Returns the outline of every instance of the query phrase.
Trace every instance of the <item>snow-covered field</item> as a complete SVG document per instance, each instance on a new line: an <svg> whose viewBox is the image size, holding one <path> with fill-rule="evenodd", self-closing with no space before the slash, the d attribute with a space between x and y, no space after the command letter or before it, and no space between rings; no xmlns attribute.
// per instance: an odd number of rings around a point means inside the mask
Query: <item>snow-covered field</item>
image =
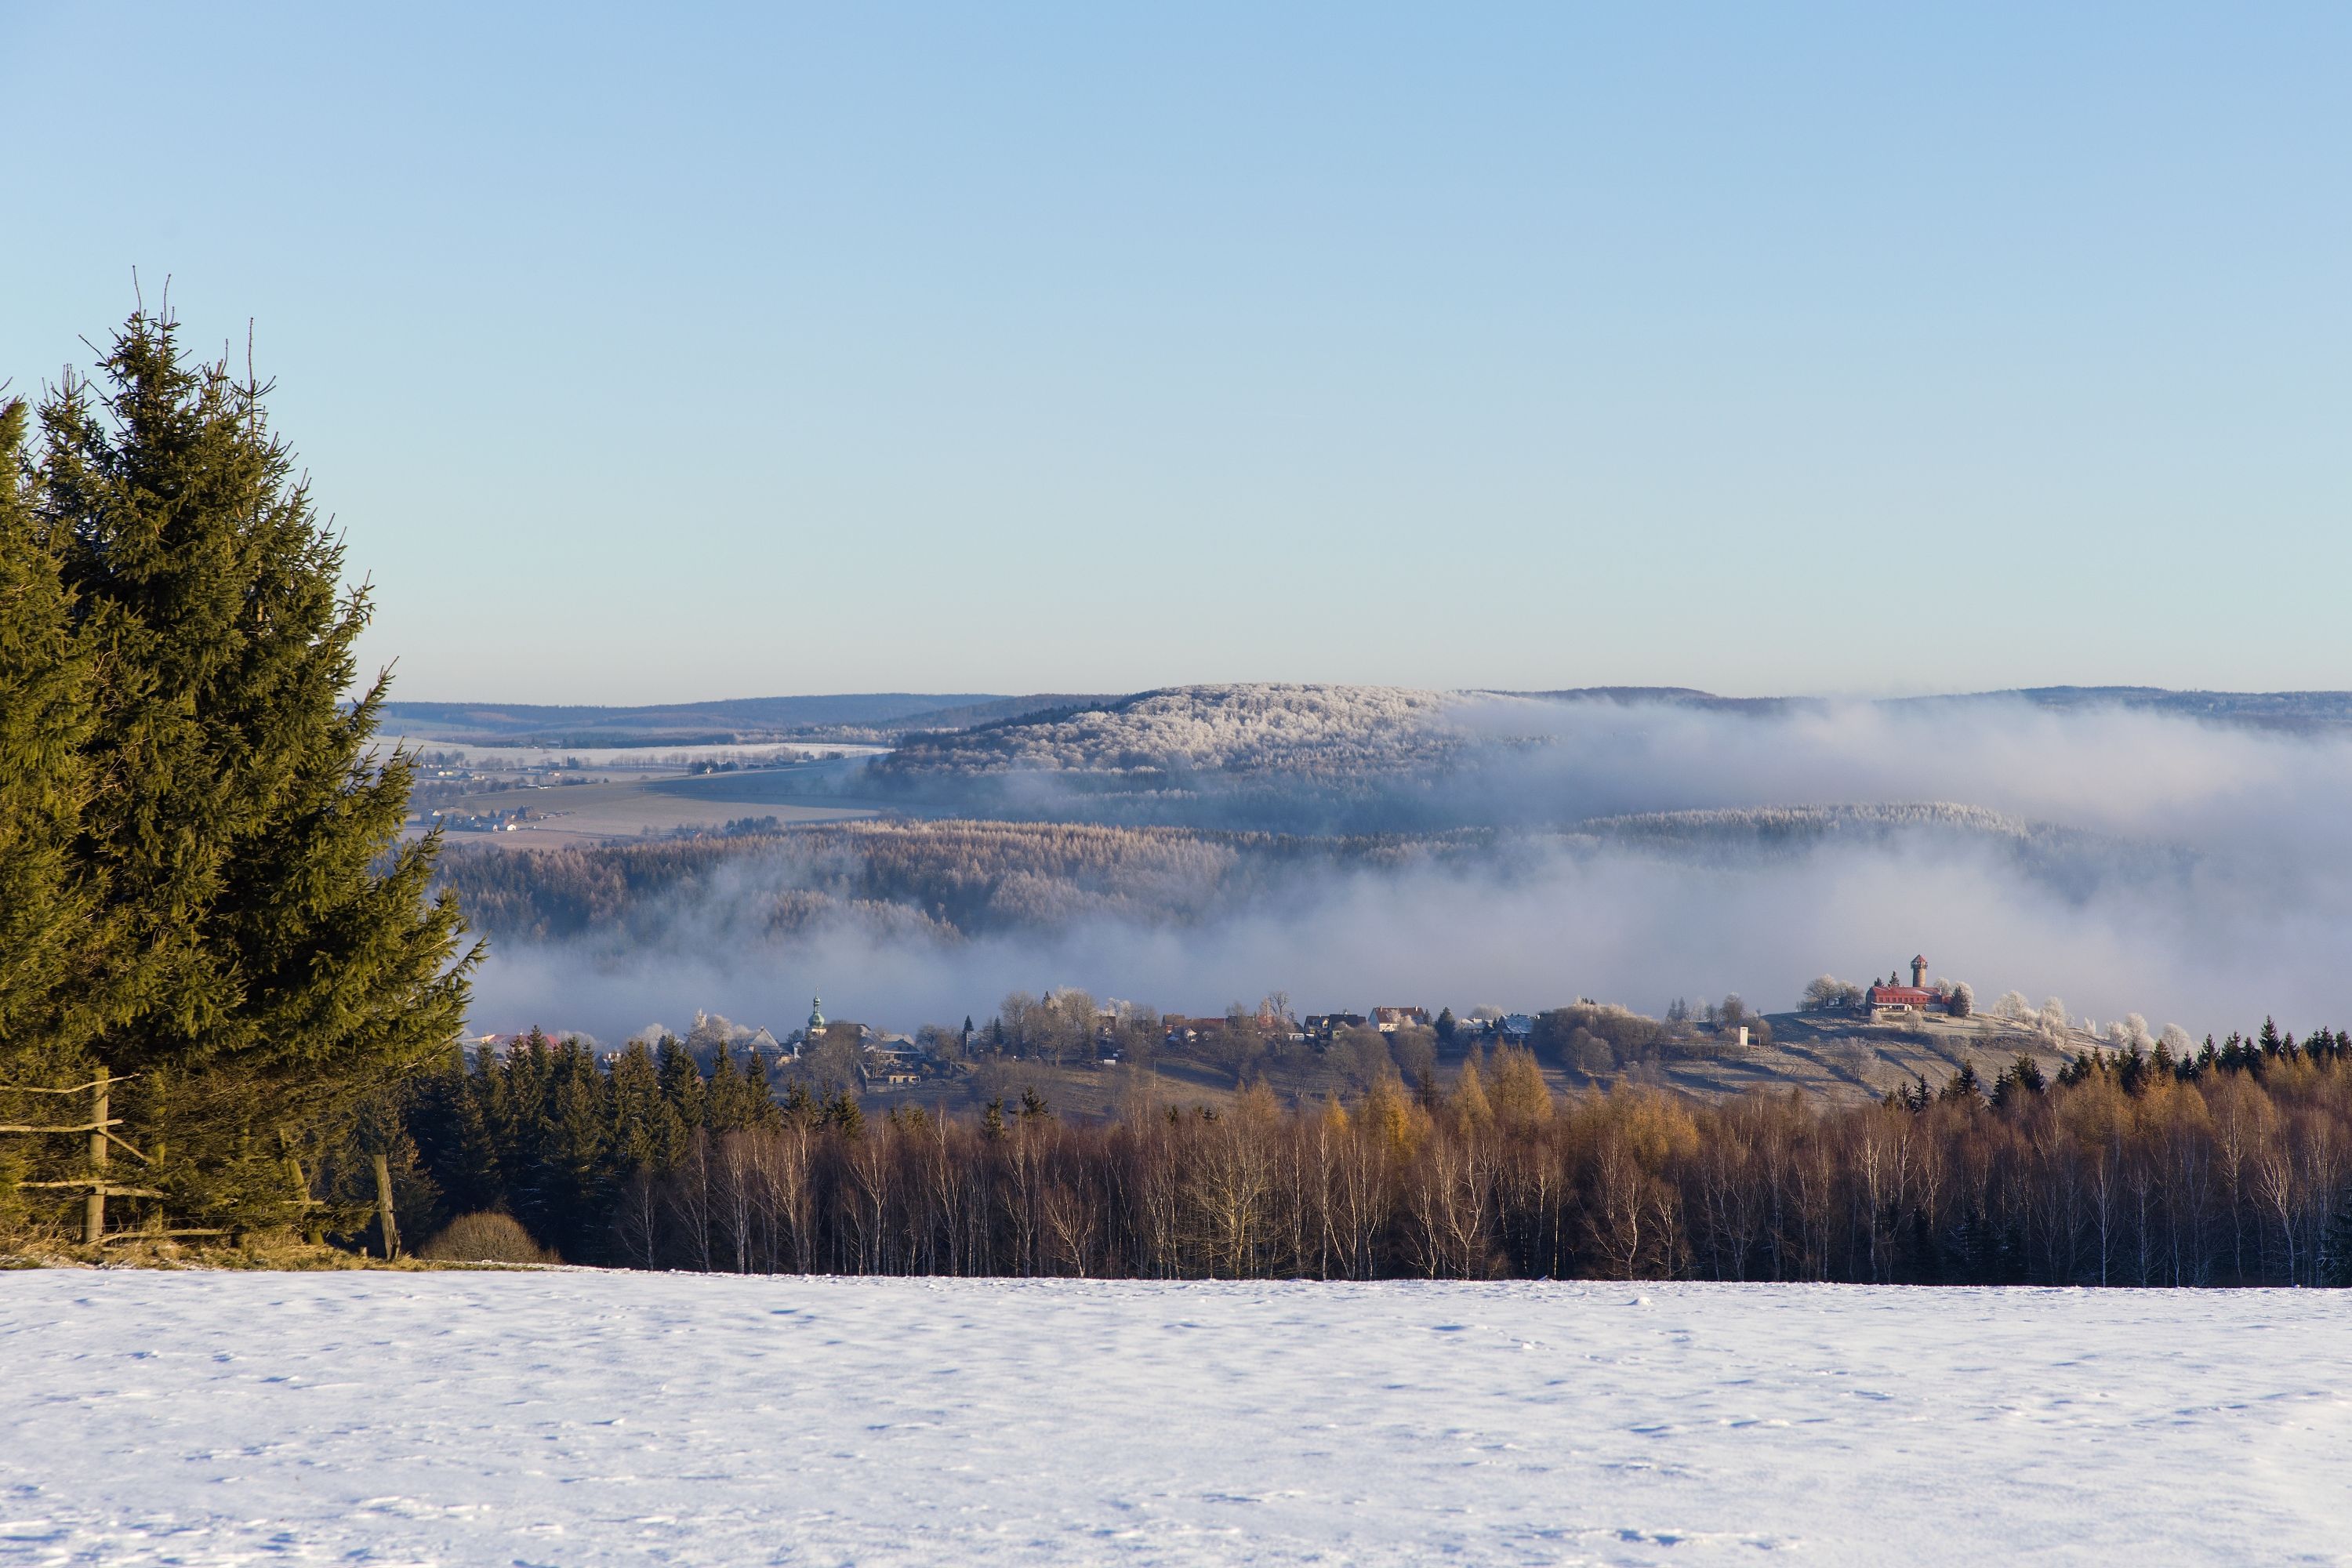
<svg viewBox="0 0 2352 1568"><path fill-rule="evenodd" d="M54 1271L0 1274L0 1560L11 1563L1744 1563L1783 1552L1809 1563L2352 1562L2352 1300L2339 1294L2009 1291L1564 1285L1160 1285L753 1279L591 1273L288 1275Z"/></svg>

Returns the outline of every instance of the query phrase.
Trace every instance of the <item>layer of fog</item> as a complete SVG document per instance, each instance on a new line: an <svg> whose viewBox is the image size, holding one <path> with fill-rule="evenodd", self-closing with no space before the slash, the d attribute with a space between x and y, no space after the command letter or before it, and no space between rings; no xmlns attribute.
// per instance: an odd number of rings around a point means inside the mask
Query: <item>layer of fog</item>
<svg viewBox="0 0 2352 1568"><path fill-rule="evenodd" d="M1464 698L1448 715L1465 731L1499 743L1538 738L1543 743L1521 753L1520 786L1574 816L1727 806L1928 800L1963 802L2034 819L2111 833L2204 840L2217 835L2228 839L2259 797L2337 777L2352 755L2352 742L2221 725L2114 708L2058 710L1999 698L1950 699L1934 702L1807 704L1760 716L1671 705Z"/></svg>
<svg viewBox="0 0 2352 1568"><path fill-rule="evenodd" d="M1380 1002L1536 1009L1588 995L1657 1011L1671 998L1739 993L1755 1005L1784 1009L1814 973L1864 980L1926 952L1933 973L1970 981L1983 998L2014 988L2104 1021L2133 1011L2203 1034L2277 1016L2297 1029L2352 1022L2343 955L2352 914L2352 811L2344 788L2352 746L2113 710L2063 713L2006 703L1807 709L1765 719L1654 705L1463 703L1456 719L1513 750L1517 760L1458 774L1464 810L1507 784L1521 793L1487 816L1538 800L1553 820L1612 813L1841 802L1948 800L2186 851L2145 876L2102 876L2070 888L1953 835L1906 831L1779 852L1684 857L1616 848L1381 874L1323 872L1205 923L1099 922L1072 929L944 941L919 921L847 921L779 942L744 916L759 889L708 883L693 903L663 911L659 938L623 951L596 944L499 945L477 988L476 1027L503 1030L538 1022L613 1038L708 1007L782 1030L822 991L829 1011L891 1028L986 1016L1006 991L1066 984L1191 1014L1285 989L1303 1009L1363 1008Z"/></svg>
<svg viewBox="0 0 2352 1568"><path fill-rule="evenodd" d="M1728 711L1683 704L1372 691L1347 704L1315 688L1198 688L1155 695L1147 723L1129 723L1144 709L1044 725L1034 743L999 731L968 750L977 764L875 774L926 812L1299 833L1433 832L1470 826L1566 826L1596 816L1706 808L1894 802L1958 802L2095 832L2203 843L2235 839L2250 797L2342 765L2348 743L2117 708L2055 710L2000 696L1885 703L1796 702L1776 710ZM1005 758L1060 758L1060 765L994 765ZM851 779L842 787L862 796L876 786Z"/></svg>

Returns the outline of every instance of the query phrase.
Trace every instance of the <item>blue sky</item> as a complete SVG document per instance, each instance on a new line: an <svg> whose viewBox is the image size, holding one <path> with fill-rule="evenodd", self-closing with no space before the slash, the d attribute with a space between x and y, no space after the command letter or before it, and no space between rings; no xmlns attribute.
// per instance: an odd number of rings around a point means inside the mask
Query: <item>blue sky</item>
<svg viewBox="0 0 2352 1568"><path fill-rule="evenodd" d="M2352 564L2352 8L2327 6L1105 7L67 7L0 2L0 92L13 132L0 261L0 373L37 386L164 278L194 342L255 336L279 418L381 595L369 656L398 662L404 698L620 702L824 690L1113 689L1202 679L1326 679L1513 688L1674 682L1732 692L1927 690L2073 681L2260 688L2352 686L2342 588Z"/></svg>

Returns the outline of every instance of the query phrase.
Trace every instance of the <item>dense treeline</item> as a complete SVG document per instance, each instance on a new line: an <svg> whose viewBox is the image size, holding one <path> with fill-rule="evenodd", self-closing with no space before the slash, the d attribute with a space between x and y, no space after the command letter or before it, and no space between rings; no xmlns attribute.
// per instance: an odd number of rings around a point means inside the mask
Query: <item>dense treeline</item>
<svg viewBox="0 0 2352 1568"><path fill-rule="evenodd" d="M101 1222L227 1235L260 1226L330 1227L315 1178L353 1135L362 1104L445 1048L465 1016L466 973L456 905L426 898L438 838L400 843L412 769L406 757L375 751L382 678L348 701L369 597L343 584L341 549L264 414L265 385L181 353L173 320L142 310L111 340L92 379L69 374L37 403L0 402L0 1238L80 1214L92 1184L118 1201ZM63 1095L102 1075L111 1081L103 1169L87 1147L94 1100Z"/></svg>
<svg viewBox="0 0 2352 1568"><path fill-rule="evenodd" d="M720 1058L707 1076L677 1043L633 1047L604 1070L585 1046L538 1037L499 1058L485 1052L417 1085L402 1110L402 1188L416 1224L463 1210L506 1208L570 1259L655 1268L895 1274L1369 1278L1593 1277L1872 1282L2209 1285L2352 1283L2352 1040L2326 1031L2301 1045L2268 1027L2181 1062L2133 1050L2081 1055L2053 1082L2027 1058L1984 1086L1972 1070L1866 1105L1832 1106L1790 1093L1705 1104L1638 1085L1555 1094L1526 1050L1472 1057L1444 1084L1382 1074L1361 1096L1284 1106L1261 1084L1223 1110L1171 1103L1139 1073L1122 1116L1087 1124L1058 1117L1033 1093L961 1117L903 1103L885 1113L795 1078L772 1086L757 1062Z"/></svg>
<svg viewBox="0 0 2352 1568"><path fill-rule="evenodd" d="M1804 852L1833 838L1883 844L1897 834L1932 831L1984 844L2041 879L2069 883L2117 862L2116 847L1966 807L1895 806L1685 813L1589 821L1568 832L1468 826L1375 834L1318 824L1312 831L1257 832L1201 827L966 818L856 822L693 836L660 841L527 850L459 845L441 860L439 885L457 893L475 925L496 939L658 943L722 927L734 941L788 939L829 923L853 923L882 935L943 938L1018 931L1059 931L1108 920L1143 926L1197 924L1256 908L1296 908L1325 890L1316 879L1432 868L1494 888L1556 869L1560 858L1626 851L1698 858ZM1001 817L1023 815L1006 801L986 803Z"/></svg>
<svg viewBox="0 0 2352 1568"><path fill-rule="evenodd" d="M894 904L920 918L967 930L1056 922L1085 912L1132 916L1151 903L1180 912L1213 898L1237 858L1236 848L1186 831L965 822L857 823L780 833L565 849L460 853L446 858L441 873L477 921L493 934L540 940L605 933L654 936L675 895L732 909L751 934L789 934L826 915Z"/></svg>

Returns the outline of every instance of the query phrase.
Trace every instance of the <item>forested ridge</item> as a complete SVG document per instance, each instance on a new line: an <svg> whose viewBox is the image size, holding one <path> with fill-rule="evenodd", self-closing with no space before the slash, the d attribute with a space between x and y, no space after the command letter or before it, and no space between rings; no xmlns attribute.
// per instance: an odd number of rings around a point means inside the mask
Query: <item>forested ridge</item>
<svg viewBox="0 0 2352 1568"><path fill-rule="evenodd" d="M464 1209L504 1210L568 1259L625 1266L753 1272L1215 1278L1597 1278L2113 1286L2352 1283L2352 1037L2323 1030L2304 1043L2270 1026L2180 1060L2165 1049L2084 1052L2053 1080L2026 1058L1985 1084L1971 1070L1863 1106L1836 1107L1786 1092L1705 1104L1632 1083L1557 1094L1529 1052L1511 1047L1412 1082L1384 1072L1360 1095L1286 1105L1261 1084L1223 1110L1187 1103L1145 1072L1132 1075L1125 1111L1102 1121L1068 1120L1027 1090L967 1117L874 1101L797 1075L772 1084L756 1058L719 1057L706 1074L677 1041L634 1044L605 1070L586 1045L537 1036L502 1056L485 1050L412 1083L399 1116L403 1197L421 1227Z"/></svg>
<svg viewBox="0 0 2352 1568"><path fill-rule="evenodd" d="M1143 692L1101 703L1024 714L966 730L910 735L884 764L884 772L903 774L1033 771L1164 774L1273 773L1314 777L1397 768L1444 757L1459 742L1447 725L1448 694L1393 688L1325 685L1230 684Z"/></svg>
<svg viewBox="0 0 2352 1568"><path fill-rule="evenodd" d="M1180 923L1234 910L1311 871L1391 870L1406 865L1496 864L1495 833L1323 837L1169 827L961 820L870 822L587 847L458 850L442 859L439 884L457 893L471 921L491 935L547 942L604 933L646 939L660 932L677 906L729 911L748 935L790 935L829 918L934 921L943 934L1057 928L1092 918Z"/></svg>
<svg viewBox="0 0 2352 1568"><path fill-rule="evenodd" d="M656 943L689 911L696 930L718 923L741 940L790 938L832 921L935 937L1058 930L1105 919L1141 926L1198 923L1314 895L1317 879L1424 870L1497 888L1581 858L1628 854L1688 863L1747 863L1841 845L1885 845L1906 834L1920 843L1980 847L2040 883L2075 893L2106 878L2177 880L2183 868L2179 852L2030 823L1979 808L1937 804L1650 814L1585 821L1568 830L1460 827L1438 831L1305 833L1000 819L884 820L732 831L655 841L544 848L458 846L441 858L436 885L456 892L475 927L496 938L552 942L593 937Z"/></svg>

